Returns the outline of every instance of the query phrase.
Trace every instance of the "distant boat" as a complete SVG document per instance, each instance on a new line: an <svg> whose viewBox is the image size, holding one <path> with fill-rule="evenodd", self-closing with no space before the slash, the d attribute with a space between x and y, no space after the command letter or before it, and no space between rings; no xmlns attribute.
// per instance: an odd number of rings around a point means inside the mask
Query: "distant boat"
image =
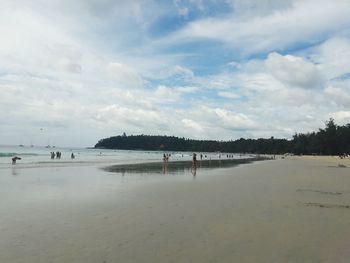
<svg viewBox="0 0 350 263"><path fill-rule="evenodd" d="M50 143L50 139L48 139L47 144L48 145L44 147L46 148L51 148Z"/></svg>
<svg viewBox="0 0 350 263"><path fill-rule="evenodd" d="M24 147L24 145L22 144L20 144L19 147Z"/></svg>

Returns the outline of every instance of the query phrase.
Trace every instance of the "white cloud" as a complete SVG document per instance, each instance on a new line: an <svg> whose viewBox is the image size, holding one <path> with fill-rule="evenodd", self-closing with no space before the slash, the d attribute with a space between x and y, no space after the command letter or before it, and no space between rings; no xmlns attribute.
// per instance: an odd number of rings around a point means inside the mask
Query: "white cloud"
<svg viewBox="0 0 350 263"><path fill-rule="evenodd" d="M218 94L219 96L231 99L237 99L241 97L239 94L233 92L225 91L222 91L218 92Z"/></svg>
<svg viewBox="0 0 350 263"><path fill-rule="evenodd" d="M204 130L202 126L198 123L190 119L182 119L183 126L188 129L190 130L194 130L191 132L195 131L193 132L198 132L202 133Z"/></svg>
<svg viewBox="0 0 350 263"><path fill-rule="evenodd" d="M198 87L188 86L184 86L182 87L176 87L176 89L179 93L184 94L186 94L195 93L199 91L199 88Z"/></svg>
<svg viewBox="0 0 350 263"><path fill-rule="evenodd" d="M328 118L333 118L338 125L344 125L350 123L350 111L336 111L338 112L333 112L329 114L328 113Z"/></svg>
<svg viewBox="0 0 350 263"><path fill-rule="evenodd" d="M274 52L269 54L266 60L266 64L267 68L274 77L280 81L285 85L291 87L298 87L307 89L312 88L322 87L322 77L319 72L316 66L312 63L308 61L303 58L290 55L283 56L279 54Z"/></svg>
<svg viewBox="0 0 350 263"><path fill-rule="evenodd" d="M203 0L173 0L173 3L179 15L184 17L187 18L190 12L194 10L200 11L204 11L206 9L204 3L203 5Z"/></svg>
<svg viewBox="0 0 350 263"><path fill-rule="evenodd" d="M183 16L187 16L189 12L189 8L185 6L182 6L181 0L175 0L173 1L176 8L179 14L179 15Z"/></svg>
<svg viewBox="0 0 350 263"><path fill-rule="evenodd" d="M165 43L180 42L203 39L210 39L219 41L225 43L230 46L247 54L256 53L262 51L283 50L295 44L302 43L316 43L326 35L330 34L335 30L339 31L347 29L350 25L350 2L346 0L330 1L302 0L296 0L287 8L277 9L273 9L273 12L268 12L263 14L245 18L233 13L231 17L219 18L208 18L190 23L185 27L163 40Z"/></svg>
<svg viewBox="0 0 350 263"><path fill-rule="evenodd" d="M350 105L350 92L349 87L347 90L343 88L334 86L328 86L325 90L324 92L325 96L335 103L335 104L340 106L349 107ZM348 84L350 83L348 82L347 82Z"/></svg>
<svg viewBox="0 0 350 263"><path fill-rule="evenodd" d="M187 87L189 86L181 87L173 87L171 88L163 85L159 85L156 89L154 93L154 99L158 100L153 103L162 104L180 102L181 102L181 97L184 95L194 93L199 90L198 89L197 87ZM148 98L149 100L153 100L152 98Z"/></svg>
<svg viewBox="0 0 350 263"><path fill-rule="evenodd" d="M100 121L115 124L114 120L118 120L124 122L129 122L135 124L139 123L141 125L145 121L159 122L166 123L162 119L161 115L155 111L150 110L146 110L134 108L123 107L116 104L112 104L99 109L96 118Z"/></svg>
<svg viewBox="0 0 350 263"><path fill-rule="evenodd" d="M213 108L208 106L201 106L195 110L191 110L193 118L195 118L197 123L199 123L206 133L203 134L212 134L212 137L219 129L221 133L222 130L231 131L235 131L255 129L257 127L256 123L245 114L241 113L237 113L231 110L226 109L217 107Z"/></svg>
<svg viewBox="0 0 350 263"><path fill-rule="evenodd" d="M224 109L218 108L217 108L213 110L215 113L219 118L222 123L221 124L222 126L227 127L231 129L254 129L256 126L256 124L244 114L231 112Z"/></svg>
<svg viewBox="0 0 350 263"><path fill-rule="evenodd" d="M191 69L187 68L182 66L176 65L173 70L173 74L188 75L186 76L193 77L194 75Z"/></svg>
<svg viewBox="0 0 350 263"><path fill-rule="evenodd" d="M288 8L290 8L293 2L292 0L258 0L260 1L254 0L229 0L225 1L228 2L232 7L235 14L242 16L261 16L276 12L276 10L282 10Z"/></svg>
<svg viewBox="0 0 350 263"><path fill-rule="evenodd" d="M328 40L316 47L312 50L310 56L314 62L318 64L317 67L327 79L331 79L343 76L342 75L350 72L350 40L346 38L338 37L328 39Z"/></svg>
<svg viewBox="0 0 350 263"><path fill-rule="evenodd" d="M143 86L143 81L141 77L137 74L137 72L128 66L120 63L115 62L111 62L107 64L106 70L110 78L116 80L121 87L126 89L131 88L142 88Z"/></svg>
<svg viewBox="0 0 350 263"><path fill-rule="evenodd" d="M155 92L155 96L159 99L159 103L170 102L176 102L180 97L180 93L175 90L165 86L158 86Z"/></svg>

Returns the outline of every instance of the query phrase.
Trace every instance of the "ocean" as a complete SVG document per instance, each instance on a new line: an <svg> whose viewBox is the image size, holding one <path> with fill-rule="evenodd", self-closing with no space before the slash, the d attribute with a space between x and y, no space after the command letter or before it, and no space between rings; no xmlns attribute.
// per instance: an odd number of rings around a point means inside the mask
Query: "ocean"
<svg viewBox="0 0 350 263"><path fill-rule="evenodd" d="M16 165L23 167L39 167L62 166L89 165L131 164L135 163L152 162L161 162L164 154L171 154L170 161L188 161L192 160L192 152L153 151L119 150L114 150L104 149L64 147L65 148L57 147L53 148L21 146L10 146L0 145L0 168L7 168L12 166L12 157L17 156L22 160L18 160ZM227 159L227 153L207 153L203 152L202 154L204 159ZM50 152L56 152L58 151L62 153L60 159L51 159ZM237 154L229 154L231 159L246 158L250 156ZM71 160L71 154L74 153L75 158ZM197 158L199 161L200 157L198 154Z"/></svg>

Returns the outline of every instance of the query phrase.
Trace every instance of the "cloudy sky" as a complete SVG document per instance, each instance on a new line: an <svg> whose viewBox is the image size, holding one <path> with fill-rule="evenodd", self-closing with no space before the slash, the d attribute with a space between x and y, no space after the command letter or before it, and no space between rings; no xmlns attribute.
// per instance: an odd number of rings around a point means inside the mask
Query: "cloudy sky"
<svg viewBox="0 0 350 263"><path fill-rule="evenodd" d="M146 134L171 135L202 139L227 139L268 137L289 138L295 133L317 130L332 116L338 124L350 123L350 0L183 0L163 1L141 0L137 1L117 0L0 0L0 144L27 144L44 145L50 143L59 146L92 146L101 138L122 134Z"/></svg>

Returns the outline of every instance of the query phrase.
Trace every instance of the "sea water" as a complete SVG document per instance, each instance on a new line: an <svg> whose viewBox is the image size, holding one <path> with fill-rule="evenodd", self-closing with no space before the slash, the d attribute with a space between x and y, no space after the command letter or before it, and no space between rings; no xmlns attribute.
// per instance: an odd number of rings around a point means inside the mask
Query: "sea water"
<svg viewBox="0 0 350 263"><path fill-rule="evenodd" d="M167 151L118 150L87 148L54 147L48 148L44 147L8 146L0 146L0 168L4 168L12 166L12 157L17 156L22 160L18 160L16 165L20 166L39 167L54 166L58 165L61 166L99 164L124 164L146 162L153 162L162 161L163 154L170 154L170 161L187 161L192 160L192 152L165 152ZM219 153L206 153L202 152L203 158L210 160L221 159L227 159L228 154L230 159L234 159L247 158L247 155ZM51 159L51 152L56 152L58 151L62 153L60 159ZM74 154L75 158L71 160L71 154ZM197 160L201 159L199 153L197 156Z"/></svg>

